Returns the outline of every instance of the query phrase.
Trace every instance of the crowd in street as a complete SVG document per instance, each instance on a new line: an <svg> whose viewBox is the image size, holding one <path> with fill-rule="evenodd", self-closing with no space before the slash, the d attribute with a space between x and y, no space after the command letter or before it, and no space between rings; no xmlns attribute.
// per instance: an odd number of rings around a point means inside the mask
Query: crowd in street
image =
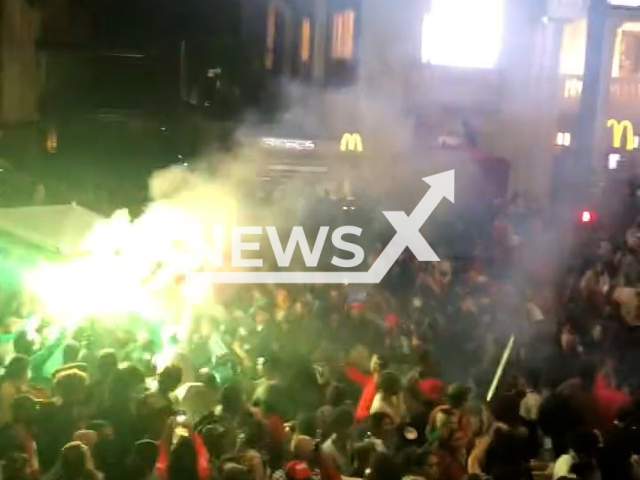
<svg viewBox="0 0 640 480"><path fill-rule="evenodd" d="M640 276L640 228L635 220L616 230L592 230L567 258L556 244L539 209L520 199L496 208L487 229L467 233L460 224L431 244L441 257L441 262L419 263L407 249L380 285L367 288L356 285L246 285L218 290L220 308L195 314L187 337L174 342L171 362L156 361L167 342L159 344L143 321L124 329L92 320L71 329L51 331L44 317L35 331L23 325L34 313L19 307L3 314L4 372L0 380L0 452L2 480L46 479L51 480L205 480L212 478L247 480L285 480L358 478L376 480L419 478L427 480L566 478L617 480L636 478L636 454L640 453L640 405L636 400L640 377L636 361ZM498 367L506 351L505 370Z"/></svg>

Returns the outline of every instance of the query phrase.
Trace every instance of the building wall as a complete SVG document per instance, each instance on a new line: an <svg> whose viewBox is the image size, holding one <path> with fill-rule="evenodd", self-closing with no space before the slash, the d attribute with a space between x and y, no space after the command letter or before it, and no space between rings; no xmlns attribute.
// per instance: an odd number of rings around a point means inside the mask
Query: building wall
<svg viewBox="0 0 640 480"><path fill-rule="evenodd" d="M38 34L39 20L39 11L33 8L24 0L1 0L2 4L2 10L0 32L2 40L1 44L0 77L0 121L5 124L13 124L34 121L38 116L38 97L40 82L38 68L35 42Z"/></svg>
<svg viewBox="0 0 640 480"><path fill-rule="evenodd" d="M532 193L544 201L549 199L558 149L555 144L556 134L564 128L571 131L577 112L583 63L585 28L584 21L565 23L546 19L544 2L529 0L518 2L505 1L503 48L498 64L494 69L454 68L426 65L420 62L423 20L428 3L423 0L403 0L399 2L366 0L357 11L357 37L354 64L357 74L353 83L337 85L331 68L332 16L339 0L314 0L313 7L311 75L324 100L316 105L327 127L326 133L336 139L344 132L359 133L363 138L369 154L372 150L395 171L409 165L398 160L409 156L408 163L422 165L444 165L448 154L442 151L442 138L468 138L469 125L476 135L478 147L496 156L507 158L511 164L511 190ZM612 145L612 129L607 127L607 119L628 120L640 132L640 76L623 78L622 71L634 71L619 58L623 50L617 28L621 23L640 20L626 11L612 16L602 73L607 85L602 95L601 128L594 133L598 166L602 168ZM640 22L637 27L627 27L640 38ZM460 38L465 36L465 22L461 22ZM563 40L569 47L563 50Z"/></svg>
<svg viewBox="0 0 640 480"><path fill-rule="evenodd" d="M559 25L543 22L537 2L505 2L503 46L497 68L489 70L441 67L421 64L420 58L423 16L426 10L424 2L417 0L404 1L401 8L383 1L369 0L363 12L361 60L361 86L367 98L383 98L388 109L403 111L402 120L398 120L405 131L414 133L414 138L402 140L415 146L408 149L424 163L444 158L440 150L442 136L465 136L463 124L472 126L477 133L479 147L494 155L508 158L512 165L511 189L534 193L543 198L548 198L553 152L553 138L559 98L558 78Z"/></svg>
<svg viewBox="0 0 640 480"><path fill-rule="evenodd" d="M41 8L41 23L39 39L42 44L49 46L51 45L68 47L87 44L92 35L92 29L93 23L88 10L82 6L68 0L48 0ZM93 8L99 3L99 0L95 0L92 4Z"/></svg>
<svg viewBox="0 0 640 480"><path fill-rule="evenodd" d="M369 0L363 5L361 23L359 77L361 88L376 95L384 95L390 102L401 103L408 69L417 64L420 58L421 30L424 1L418 0L405 0L398 4L382 0Z"/></svg>
<svg viewBox="0 0 640 480"><path fill-rule="evenodd" d="M534 49L536 56L528 81L527 92L529 99L526 127L527 143L513 153L518 156L514 162L514 169L517 176L513 182L515 187L533 192L543 201L547 201L550 197L552 181L554 157L557 153L553 142L558 116L561 109L561 94L558 67L562 26L551 23L543 23L538 28Z"/></svg>
<svg viewBox="0 0 640 480"><path fill-rule="evenodd" d="M443 136L462 137L462 123L471 124L478 133L481 146L496 154L511 157L521 141L514 134L520 130L515 124L524 122L526 108L523 101L524 66L526 55L518 55L512 60L513 52L506 50L500 66L494 70L487 70L441 67L421 64L422 31L424 15L427 11L425 2L418 0L405 0L399 5L379 0L370 0L365 4L362 14L359 85L364 122L363 131L365 136L369 131L383 134L388 131L389 119L393 119L393 140L399 156L410 156L407 163L424 169L434 165L442 165L448 154L441 152L440 140ZM522 25L528 19L516 18L519 12L513 11L507 24L513 26L505 32L505 46L514 41L519 54L531 46L519 36L523 33ZM511 122L502 122L508 104ZM376 116L371 114L372 109L380 111Z"/></svg>
<svg viewBox="0 0 640 480"><path fill-rule="evenodd" d="M511 182L512 190L524 191L532 193L541 198L548 198L551 145L547 132L549 122L555 117L553 113L557 91L557 71L554 55L553 34L555 26L544 22L539 18L533 18L527 9L512 2L505 2L508 8L506 13L507 27L505 31L501 63L503 95L501 99L500 112L493 138L489 142L489 150L509 159L512 163Z"/></svg>

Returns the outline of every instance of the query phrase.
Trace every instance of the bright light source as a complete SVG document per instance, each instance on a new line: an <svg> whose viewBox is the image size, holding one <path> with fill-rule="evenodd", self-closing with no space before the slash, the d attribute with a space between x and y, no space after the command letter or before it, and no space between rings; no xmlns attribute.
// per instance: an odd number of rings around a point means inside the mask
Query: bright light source
<svg viewBox="0 0 640 480"><path fill-rule="evenodd" d="M263 138L262 141L263 146L270 148L292 149L295 150L311 150L315 149L315 142L307 140L286 139L280 138Z"/></svg>
<svg viewBox="0 0 640 480"><path fill-rule="evenodd" d="M592 221L595 217L591 212L587 211L583 211L581 214L581 219L582 223L588 223Z"/></svg>
<svg viewBox="0 0 640 480"><path fill-rule="evenodd" d="M613 153L615 154L609 154L608 157L608 168L609 170L613 170L618 168L618 165L621 159L621 154L617 154Z"/></svg>
<svg viewBox="0 0 640 480"><path fill-rule="evenodd" d="M571 142L571 134L567 132L558 132L556 135L556 145L559 146L569 146Z"/></svg>
<svg viewBox="0 0 640 480"><path fill-rule="evenodd" d="M422 31L422 62L438 65L473 68L493 68L497 63L502 45L504 14L504 0L432 0L430 12L424 16Z"/></svg>
<svg viewBox="0 0 640 480"><path fill-rule="evenodd" d="M635 8L640 7L640 0L608 0L608 3L613 6L630 7Z"/></svg>

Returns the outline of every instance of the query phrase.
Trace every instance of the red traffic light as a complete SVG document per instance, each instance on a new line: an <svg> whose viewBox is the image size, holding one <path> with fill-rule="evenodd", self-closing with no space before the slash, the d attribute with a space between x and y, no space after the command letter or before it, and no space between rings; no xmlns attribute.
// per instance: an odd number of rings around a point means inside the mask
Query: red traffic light
<svg viewBox="0 0 640 480"><path fill-rule="evenodd" d="M588 211L583 211L581 214L580 218L582 223L588 223L592 222L595 218L595 216L592 212Z"/></svg>

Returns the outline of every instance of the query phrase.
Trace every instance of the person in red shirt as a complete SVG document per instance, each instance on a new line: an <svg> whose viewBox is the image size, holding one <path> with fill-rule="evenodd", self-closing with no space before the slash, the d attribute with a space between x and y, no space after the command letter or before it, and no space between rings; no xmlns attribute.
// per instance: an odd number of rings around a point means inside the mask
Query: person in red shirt
<svg viewBox="0 0 640 480"><path fill-rule="evenodd" d="M602 416L607 425L612 425L616 418L620 408L630 403L631 399L626 393L613 387L608 377L605 372L601 371L595 375L593 390L593 395Z"/></svg>
<svg viewBox="0 0 640 480"><path fill-rule="evenodd" d="M161 479L169 479L173 476L172 471L184 469L193 456L196 464L188 466L193 468L198 480L207 480L210 474L209 455L203 440L200 435L192 431L190 427L183 425L177 421L176 417L172 417L167 421L164 432L161 438L158 442L158 457L156 463L155 471ZM179 464L186 460L187 464Z"/></svg>
<svg viewBox="0 0 640 480"><path fill-rule="evenodd" d="M376 394L377 390L376 386L380 372L387 368L387 361L378 355L373 355L370 365L371 375L364 374L356 368L352 366L345 366L344 371L348 378L354 382L360 384L363 388L356 410L354 418L356 422L362 421L369 416L372 403Z"/></svg>
<svg viewBox="0 0 640 480"><path fill-rule="evenodd" d="M425 399L435 401L439 400L443 397L444 391L444 383L436 377L439 373L439 368L429 351L424 349L419 352L418 356L419 368L417 374L418 378L417 387Z"/></svg>
<svg viewBox="0 0 640 480"><path fill-rule="evenodd" d="M331 460L327 458L322 452L317 449L313 439L306 436L300 436L293 442L293 460L288 463L285 468L285 477L289 480L310 480L314 479L325 480L341 480L340 472L336 469Z"/></svg>

